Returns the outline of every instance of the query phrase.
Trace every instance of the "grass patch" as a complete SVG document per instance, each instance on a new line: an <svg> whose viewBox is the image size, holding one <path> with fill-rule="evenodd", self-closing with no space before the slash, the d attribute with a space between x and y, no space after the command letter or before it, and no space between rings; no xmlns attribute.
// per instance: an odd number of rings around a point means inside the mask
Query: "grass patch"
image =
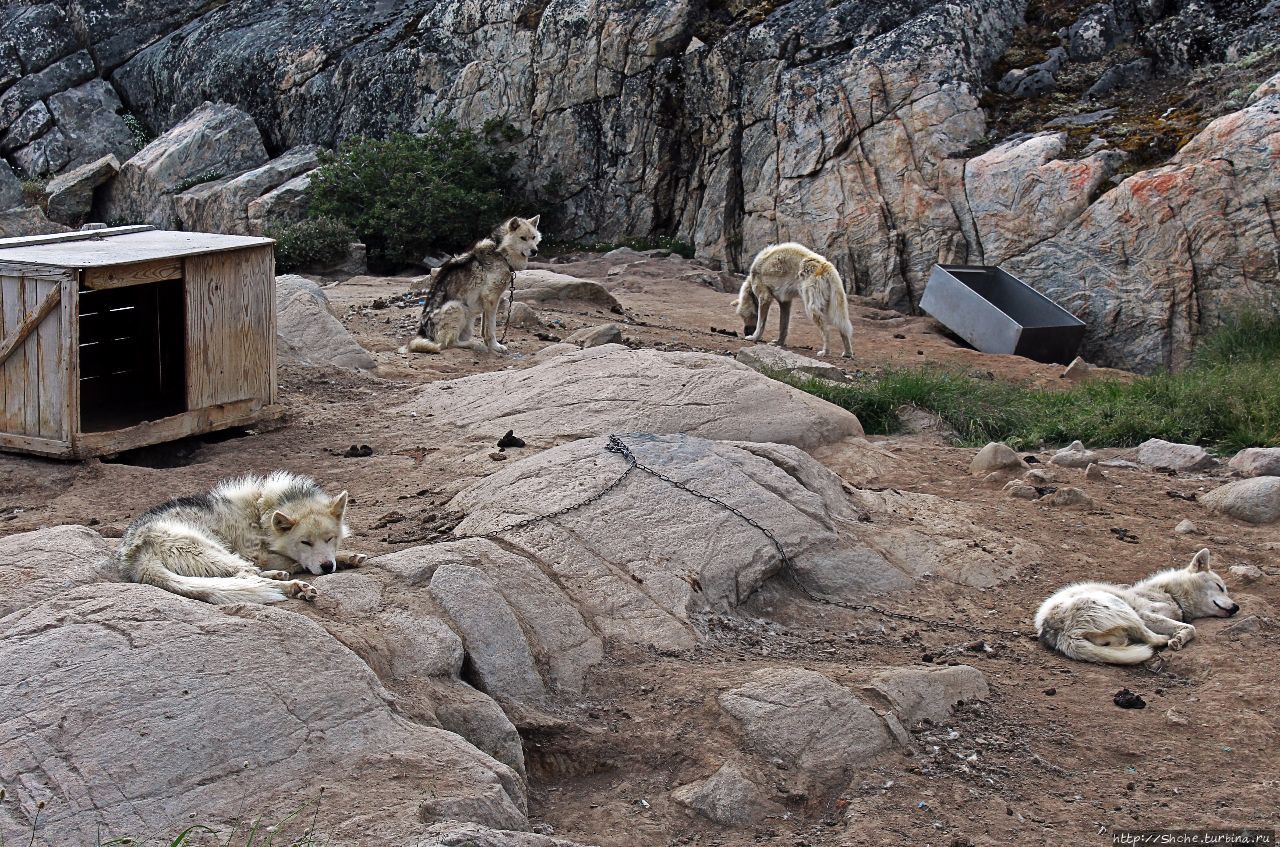
<svg viewBox="0 0 1280 847"><path fill-rule="evenodd" d="M977 378L965 372L927 367L909 369L889 368L846 385L809 378L780 377L785 382L857 414L869 434L894 434L902 429L896 410L908 403L935 413L956 432L960 445L975 446L1001 440L1018 450L1059 445L1078 439L1093 447L1127 447L1152 438L1200 444L1224 452L1255 446L1280 446L1280 316L1250 314L1224 323L1201 342L1193 365L1180 373L1163 373L1126 383L1104 379L1053 391L1003 381Z"/></svg>

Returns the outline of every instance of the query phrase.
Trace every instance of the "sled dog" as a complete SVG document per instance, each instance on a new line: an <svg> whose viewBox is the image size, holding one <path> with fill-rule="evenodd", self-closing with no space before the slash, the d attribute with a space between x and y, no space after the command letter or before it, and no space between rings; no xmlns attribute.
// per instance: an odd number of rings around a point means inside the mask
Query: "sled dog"
<svg viewBox="0 0 1280 847"><path fill-rule="evenodd" d="M744 334L755 343L762 339L770 307L774 300L778 301L780 313L778 346L785 346L789 327L791 303L798 296L823 337L823 345L818 355L828 355L828 332L833 328L839 332L843 343L843 356L852 357L852 326L849 319L846 293L839 273L831 262L801 244L789 242L766 247L757 254L753 261L734 306L744 325Z"/></svg>
<svg viewBox="0 0 1280 847"><path fill-rule="evenodd" d="M507 349L497 341L496 325L497 313L502 296L511 284L514 273L527 267L528 260L536 255L541 236L537 228L540 214L528 219L513 217L498 226L490 236L474 245L471 250L444 263L435 273L423 309L417 334L402 351L438 353L450 347L468 347L474 350L502 353ZM483 342L472 340L473 323L481 315Z"/></svg>
<svg viewBox="0 0 1280 847"><path fill-rule="evenodd" d="M330 498L311 478L278 470L267 477L251 475L222 482L205 495L178 498L151 508L134 520L124 535L118 554L122 575L131 581L153 585L182 596L213 603L251 602L272 603L294 597L312 601L317 595L315 587L290 577L303 569L315 575L336 571L339 564L359 565L368 557L338 550L341 539L349 533L344 523L347 491Z"/></svg>
<svg viewBox="0 0 1280 847"><path fill-rule="evenodd" d="M1163 570L1130 586L1093 582L1078 583L1064 587L1049 597L1036 612L1035 621L1041 643L1073 659L1102 663L1137 664L1151 658L1157 649L1180 650L1195 637L1195 627L1183 621L1204 617L1232 617L1240 607L1230 599L1221 577L1210 569L1210 550L1201 548L1187 567Z"/></svg>

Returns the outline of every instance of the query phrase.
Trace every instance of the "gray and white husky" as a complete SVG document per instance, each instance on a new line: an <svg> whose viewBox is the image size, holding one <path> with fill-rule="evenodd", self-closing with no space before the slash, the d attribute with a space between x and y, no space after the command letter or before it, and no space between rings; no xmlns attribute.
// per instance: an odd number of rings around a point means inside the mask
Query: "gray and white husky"
<svg viewBox="0 0 1280 847"><path fill-rule="evenodd" d="M135 519L126 531L117 555L123 576L131 581L153 585L186 597L213 603L249 602L272 603L294 597L312 601L317 595L316 588L291 576L304 570L316 575L336 571L339 564L358 565L368 559L365 555L339 552L340 540L349 534L344 521L347 491L330 498L311 478L279 470L267 477L251 475L224 481L205 495L177 498L152 508Z"/></svg>
<svg viewBox="0 0 1280 847"><path fill-rule="evenodd" d="M1129 586L1095 582L1078 583L1064 587L1049 597L1038 609L1034 620L1042 643L1070 658L1100 663L1137 664L1151 658L1157 649L1179 650L1195 637L1195 627L1185 621L1206 617L1233 617L1240 608L1229 596L1221 577L1210 569L1210 551L1206 548L1197 552L1187 567L1164 570Z"/></svg>
<svg viewBox="0 0 1280 847"><path fill-rule="evenodd" d="M497 340L496 317L503 293L511 285L515 272L526 268L530 258L536 256L541 235L537 228L540 214L528 219L513 217L498 226L489 237L480 241L469 251L446 262L436 270L424 305L417 335L401 351L438 353L450 347L467 347L474 350L504 353L507 349ZM482 317L482 342L471 339L476 316Z"/></svg>

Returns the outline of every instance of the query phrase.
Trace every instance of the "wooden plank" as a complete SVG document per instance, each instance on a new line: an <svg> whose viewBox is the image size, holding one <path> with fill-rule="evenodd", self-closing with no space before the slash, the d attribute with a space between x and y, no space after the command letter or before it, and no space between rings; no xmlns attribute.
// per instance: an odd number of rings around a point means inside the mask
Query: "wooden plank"
<svg viewBox="0 0 1280 847"><path fill-rule="evenodd" d="M217 253L256 247L268 247L274 244L273 240L258 237L152 230L93 240L81 240L72 242L0 248L0 262L25 262L82 269L143 262L167 258L179 258Z"/></svg>
<svg viewBox="0 0 1280 847"><path fill-rule="evenodd" d="M262 400L254 399L212 406L110 432L80 434L75 441L72 454L79 458L107 455L135 448L228 428L281 419L285 413L281 406L263 404Z"/></svg>
<svg viewBox="0 0 1280 847"><path fill-rule="evenodd" d="M77 272L73 269L57 266L36 264L23 262L0 261L0 276L18 276L55 281L62 281L74 278Z"/></svg>
<svg viewBox="0 0 1280 847"><path fill-rule="evenodd" d="M52 311L40 323L36 331L36 340L38 369L37 385L40 395L38 430L39 436L55 440L64 440L67 436L64 427L65 396L67 389L65 370L62 365L62 333L63 325L61 311ZM61 284L45 281L36 281L37 295L45 300L61 301Z"/></svg>
<svg viewBox="0 0 1280 847"><path fill-rule="evenodd" d="M23 279L24 302L32 317L25 316L16 333L25 334L20 344L24 351L27 365L24 403L25 433L37 437L41 436L40 423L41 389L38 338L33 331L43 319L42 312L46 315L52 310L60 293L57 289L42 302L40 295L40 281L35 279Z"/></svg>
<svg viewBox="0 0 1280 847"><path fill-rule="evenodd" d="M12 247L33 246L89 240L147 231L154 230L152 225L128 225L119 227L90 230L80 230L69 232L30 236L20 236L0 239L0 249L6 249Z"/></svg>
<svg viewBox="0 0 1280 847"><path fill-rule="evenodd" d="M34 311L24 313L15 329L11 333L7 328L0 340L0 363L4 362L18 346L23 344L30 335L59 303L61 295L60 286L44 280L22 278L21 288L26 301L35 304Z"/></svg>
<svg viewBox="0 0 1280 847"><path fill-rule="evenodd" d="M267 246L232 253L188 258L185 263L187 370L187 404L190 409L245 399L271 400L275 365L274 358L275 310L271 247Z"/></svg>
<svg viewBox="0 0 1280 847"><path fill-rule="evenodd" d="M79 280L75 276L63 282L62 311L63 340L62 355L65 384L63 408L64 429L66 433L66 439L73 442L81 427L80 414L80 362L79 341L80 337L79 304Z"/></svg>
<svg viewBox="0 0 1280 847"><path fill-rule="evenodd" d="M110 289L134 285L183 278L182 259L166 258L144 262L99 268L88 268L84 274L84 283L86 288L97 290Z"/></svg>
<svg viewBox="0 0 1280 847"><path fill-rule="evenodd" d="M26 370L24 351L18 350L1 364L6 388L6 400L3 430L8 433L26 435L24 410ZM8 336L15 334L24 313L23 292L23 280L19 277L6 276L0 283L3 293L3 335Z"/></svg>
<svg viewBox="0 0 1280 847"><path fill-rule="evenodd" d="M33 454L61 458L71 458L73 454L72 444L64 441L6 433L0 433L0 448L7 451Z"/></svg>

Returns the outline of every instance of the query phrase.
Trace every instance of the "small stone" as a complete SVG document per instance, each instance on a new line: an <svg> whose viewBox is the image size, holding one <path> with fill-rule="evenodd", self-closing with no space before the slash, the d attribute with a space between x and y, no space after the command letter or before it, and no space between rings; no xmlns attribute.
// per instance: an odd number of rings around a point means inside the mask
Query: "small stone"
<svg viewBox="0 0 1280 847"><path fill-rule="evenodd" d="M1234 565L1229 568L1229 572L1235 577L1244 585L1249 585L1262 579L1264 576L1263 572L1255 566L1246 564L1247 565Z"/></svg>
<svg viewBox="0 0 1280 847"><path fill-rule="evenodd" d="M614 344L623 342L623 335L621 327L614 322L581 329L569 335L565 340L568 343L576 344L585 349L606 344Z"/></svg>
<svg viewBox="0 0 1280 847"><path fill-rule="evenodd" d="M1078 382L1087 380L1096 368L1082 358L1077 356L1065 369L1060 377L1074 382Z"/></svg>
<svg viewBox="0 0 1280 847"><path fill-rule="evenodd" d="M1260 476L1228 483L1200 497L1199 502L1211 511L1253 524L1268 524L1280 520L1280 476Z"/></svg>
<svg viewBox="0 0 1280 847"><path fill-rule="evenodd" d="M500 452L495 450L489 453L489 459L496 461L504 461L509 457L504 452Z"/></svg>
<svg viewBox="0 0 1280 847"><path fill-rule="evenodd" d="M1197 525L1188 519L1183 519L1174 527L1174 532L1181 535L1202 534Z"/></svg>
<svg viewBox="0 0 1280 847"><path fill-rule="evenodd" d="M1043 690L1043 694L1047 696L1055 696L1057 692L1056 687L1050 687Z"/></svg>
<svg viewBox="0 0 1280 847"><path fill-rule="evenodd" d="M982 448L975 456L971 463L970 470L971 474L977 476L986 476L989 472L1011 469L1027 469L1027 463L1007 445L1000 442L991 442Z"/></svg>
<svg viewBox="0 0 1280 847"><path fill-rule="evenodd" d="M1005 485L1004 489L1006 496L1017 499L1031 500L1035 500L1040 496L1035 486L1026 483L1018 480L1013 480Z"/></svg>
<svg viewBox="0 0 1280 847"><path fill-rule="evenodd" d="M1095 463L1090 463L1086 470L1086 479L1097 481L1103 481L1107 480L1107 476L1099 465Z"/></svg>
<svg viewBox="0 0 1280 847"><path fill-rule="evenodd" d="M1055 480L1052 474L1044 470L1037 469L1033 469L1024 474L1023 479L1029 483L1035 485L1045 485L1052 484Z"/></svg>
<svg viewBox="0 0 1280 847"><path fill-rule="evenodd" d="M1098 461L1098 455L1090 451L1086 450L1081 441L1073 441L1069 446L1059 451L1050 459L1050 463L1063 467L1078 468L1085 468L1089 465Z"/></svg>
<svg viewBox="0 0 1280 847"><path fill-rule="evenodd" d="M1247 448L1239 452L1229 461L1228 466L1234 471L1246 477L1271 476L1280 476L1280 446L1269 448Z"/></svg>
<svg viewBox="0 0 1280 847"><path fill-rule="evenodd" d="M1261 622L1257 616L1249 616L1235 622L1231 625L1223 630L1222 634L1232 641L1238 641L1244 636L1257 633L1261 628Z"/></svg>
<svg viewBox="0 0 1280 847"><path fill-rule="evenodd" d="M1202 448L1196 445L1175 443L1157 439L1150 439L1137 447L1137 458L1139 462L1150 467L1168 469L1176 471L1191 471L1202 470L1216 465L1217 461Z"/></svg>
<svg viewBox="0 0 1280 847"><path fill-rule="evenodd" d="M993 488L1001 486L1006 479L1005 475L998 471L992 471L983 478L982 483L985 487L989 487Z"/></svg>
<svg viewBox="0 0 1280 847"><path fill-rule="evenodd" d="M1039 502L1052 506L1065 508L1074 507L1089 507L1093 506L1093 500L1081 489L1073 487L1062 487L1040 499Z"/></svg>

